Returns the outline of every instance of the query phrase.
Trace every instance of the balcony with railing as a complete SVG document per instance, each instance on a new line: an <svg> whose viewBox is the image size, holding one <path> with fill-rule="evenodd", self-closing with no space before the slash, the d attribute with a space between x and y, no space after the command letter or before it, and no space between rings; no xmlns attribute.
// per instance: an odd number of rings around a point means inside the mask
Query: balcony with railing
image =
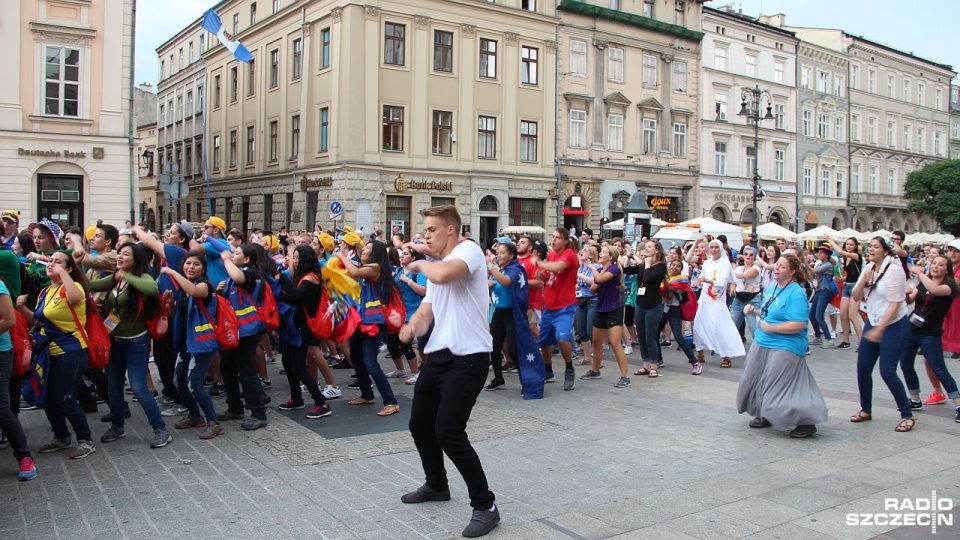
<svg viewBox="0 0 960 540"><path fill-rule="evenodd" d="M901 209L905 209L908 203L907 199L902 196L885 194L869 193L850 193L850 205L856 207L881 207Z"/></svg>

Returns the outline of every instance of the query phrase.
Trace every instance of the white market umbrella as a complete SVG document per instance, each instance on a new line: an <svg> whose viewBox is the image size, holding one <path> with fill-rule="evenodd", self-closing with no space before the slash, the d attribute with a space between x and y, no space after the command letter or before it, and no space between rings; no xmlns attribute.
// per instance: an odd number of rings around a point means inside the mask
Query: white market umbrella
<svg viewBox="0 0 960 540"><path fill-rule="evenodd" d="M837 232L845 239L851 237L855 238L862 243L870 241L870 236L866 233L861 232L851 228L846 228Z"/></svg>
<svg viewBox="0 0 960 540"><path fill-rule="evenodd" d="M650 221L650 225L652 226L661 227L667 225L667 222L656 218L652 218Z"/></svg>
<svg viewBox="0 0 960 540"><path fill-rule="evenodd" d="M783 238L789 241L796 240L797 234L775 223L769 222L757 227L757 233L759 238L763 240L773 240L777 238Z"/></svg>
<svg viewBox="0 0 960 540"><path fill-rule="evenodd" d="M620 217L620 219L612 221L603 226L605 229L620 230L624 229L624 219Z"/></svg>
<svg viewBox="0 0 960 540"><path fill-rule="evenodd" d="M711 234L717 233L734 232L743 232L740 226L728 224L708 217L699 217L679 223L678 226L683 227L699 227L702 231L707 231Z"/></svg>
<svg viewBox="0 0 960 540"><path fill-rule="evenodd" d="M840 238L841 236L839 232L825 225L824 226L820 226L810 230L799 233L797 237L802 241L816 241L821 240L821 236L825 236L835 240Z"/></svg>

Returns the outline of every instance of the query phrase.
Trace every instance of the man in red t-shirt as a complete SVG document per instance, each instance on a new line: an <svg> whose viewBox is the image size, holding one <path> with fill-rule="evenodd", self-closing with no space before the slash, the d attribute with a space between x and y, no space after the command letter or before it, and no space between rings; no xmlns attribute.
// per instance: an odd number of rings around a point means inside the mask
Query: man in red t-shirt
<svg viewBox="0 0 960 540"><path fill-rule="evenodd" d="M528 322L535 339L539 338L539 325L543 304L543 289L544 283L542 277L543 272L536 267L535 259L539 258L533 245L533 239L528 235L520 238L517 243L518 259L526 274L529 291L529 299L527 312Z"/></svg>
<svg viewBox="0 0 960 540"><path fill-rule="evenodd" d="M538 342L544 359L547 383L553 380L552 360L553 346L557 344L566 365L564 376L564 390L572 390L575 386L575 372L572 361L572 353L573 327L577 304L575 293L575 288L579 263L575 250L572 248L568 231L562 228L558 228L553 232L546 262L535 258L535 263L540 270L546 271L543 295L544 309L540 324L540 335Z"/></svg>

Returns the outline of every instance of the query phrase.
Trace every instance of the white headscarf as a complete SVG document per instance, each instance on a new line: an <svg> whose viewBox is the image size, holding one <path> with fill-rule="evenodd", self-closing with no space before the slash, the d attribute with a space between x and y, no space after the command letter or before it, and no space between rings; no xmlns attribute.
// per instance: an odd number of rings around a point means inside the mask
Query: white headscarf
<svg viewBox="0 0 960 540"><path fill-rule="evenodd" d="M734 279L733 270L725 249L720 241L714 239L708 245L716 245L720 251L720 257L715 260L709 252L703 263L701 276L705 277L714 281L714 287L721 290L725 289L726 285Z"/></svg>

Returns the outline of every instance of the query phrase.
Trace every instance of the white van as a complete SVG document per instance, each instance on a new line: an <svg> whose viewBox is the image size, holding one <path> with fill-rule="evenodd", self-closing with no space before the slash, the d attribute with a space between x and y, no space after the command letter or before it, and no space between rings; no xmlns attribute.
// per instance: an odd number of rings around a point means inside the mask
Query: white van
<svg viewBox="0 0 960 540"><path fill-rule="evenodd" d="M721 235L726 235L728 245L738 250L743 246L743 232L738 227L735 231L733 227L714 230L707 230L696 226L690 227L673 226L672 223L661 227L653 237L663 245L665 251L674 246L678 246L682 248L687 242L692 242L701 237L708 234L714 237Z"/></svg>

